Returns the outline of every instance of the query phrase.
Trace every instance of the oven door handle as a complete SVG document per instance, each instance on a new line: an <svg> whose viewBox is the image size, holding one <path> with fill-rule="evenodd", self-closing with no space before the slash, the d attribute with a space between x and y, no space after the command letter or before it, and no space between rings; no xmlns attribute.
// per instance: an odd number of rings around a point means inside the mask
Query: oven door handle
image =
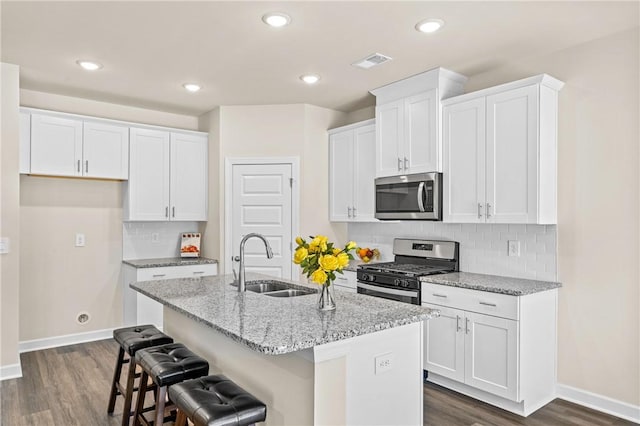
<svg viewBox="0 0 640 426"><path fill-rule="evenodd" d="M419 210L421 212L425 212L425 209L423 201L424 193L425 182L423 181L419 183L419 184L417 192L417 198Z"/></svg>
<svg viewBox="0 0 640 426"><path fill-rule="evenodd" d="M378 292L383 293L395 295L413 297L417 297L418 291L412 291L392 289L384 287L376 286L365 284L358 282L356 286L364 289Z"/></svg>

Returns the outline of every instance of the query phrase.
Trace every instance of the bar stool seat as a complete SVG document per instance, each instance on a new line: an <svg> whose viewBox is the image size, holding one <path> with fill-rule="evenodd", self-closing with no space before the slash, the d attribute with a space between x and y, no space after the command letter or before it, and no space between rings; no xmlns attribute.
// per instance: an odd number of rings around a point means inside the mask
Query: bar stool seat
<svg viewBox="0 0 640 426"><path fill-rule="evenodd" d="M120 346L113 377L108 406L108 415L113 413L117 396L121 394L124 398L124 403L122 421L122 426L128 426L131 415L131 407L133 396L133 392L137 390L134 386L134 381L140 375L136 373L135 353L141 349L174 342L171 337L161 332L152 324L143 325L121 328L113 331L113 335L114 339ZM120 379L123 365L130 362L126 385L123 387L120 383ZM125 360L125 353L130 357Z"/></svg>
<svg viewBox="0 0 640 426"><path fill-rule="evenodd" d="M185 380L197 378L208 374L209 364L205 359L198 356L181 343L173 343L139 350L135 355L136 363L142 367L142 374L134 418L134 425L152 423L143 416L148 409L143 409L148 380L150 376L157 389L155 407L154 426L160 426L164 421L164 415L167 391L167 387Z"/></svg>
<svg viewBox="0 0 640 426"><path fill-rule="evenodd" d="M169 396L178 409L178 414L175 422L176 426L186 426L186 418L191 420L195 426L243 426L265 421L267 409L266 405L223 375L211 375L173 385L169 389Z"/></svg>

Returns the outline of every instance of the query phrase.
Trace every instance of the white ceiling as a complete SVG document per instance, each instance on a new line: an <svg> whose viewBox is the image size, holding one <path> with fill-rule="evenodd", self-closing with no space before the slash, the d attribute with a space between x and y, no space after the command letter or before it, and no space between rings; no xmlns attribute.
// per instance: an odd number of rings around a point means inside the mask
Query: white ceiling
<svg viewBox="0 0 640 426"><path fill-rule="evenodd" d="M373 104L369 90L440 65L470 76L516 59L544 54L639 26L639 2L629 2L492 2L370 1L244 2L35 2L3 0L1 4L2 61L21 65L21 87L30 89L189 114L200 114L220 105L307 103L349 112ZM375 52L391 56L394 60L367 71L352 67L351 63ZM262 24L261 16L268 11L284 11L292 17L292 24L279 30ZM419 33L413 27L418 21L431 17L445 19L446 25L440 32L430 35ZM104 69L91 73L81 70L75 62L79 58L95 60L104 64ZM298 79L301 74L311 72L321 75L322 80L314 86L307 86ZM204 88L196 94L186 93L181 85L188 80L200 83Z"/></svg>

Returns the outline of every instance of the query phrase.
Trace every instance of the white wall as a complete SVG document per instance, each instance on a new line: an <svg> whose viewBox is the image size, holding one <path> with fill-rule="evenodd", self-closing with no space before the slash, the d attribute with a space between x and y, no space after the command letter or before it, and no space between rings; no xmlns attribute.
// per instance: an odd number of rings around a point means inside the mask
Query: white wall
<svg viewBox="0 0 640 426"><path fill-rule="evenodd" d="M132 224L123 229L122 216L123 183L112 181L22 176L20 192L20 317L20 341L25 341L116 327L122 325L121 264L123 257L123 235L127 236L126 253L132 258L147 248L163 253L174 252L172 244L163 245L148 244L152 232L159 232L163 242L168 242L175 230L156 224ZM135 122L197 130L197 118L193 117L40 92L21 90L21 104L26 106ZM74 320L80 311L88 311L92 320L82 325ZM75 235L78 231L86 235L86 247L75 248ZM190 223L189 229L196 227Z"/></svg>

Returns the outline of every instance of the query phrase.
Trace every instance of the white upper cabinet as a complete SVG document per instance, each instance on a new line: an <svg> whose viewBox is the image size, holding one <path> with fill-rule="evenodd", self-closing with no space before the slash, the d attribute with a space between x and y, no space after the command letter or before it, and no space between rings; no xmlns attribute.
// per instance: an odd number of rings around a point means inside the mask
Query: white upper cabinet
<svg viewBox="0 0 640 426"><path fill-rule="evenodd" d="M20 134L19 139L19 174L26 174L30 173L31 167L30 163L31 153L31 114L25 111L20 111L20 121L19 130Z"/></svg>
<svg viewBox="0 0 640 426"><path fill-rule="evenodd" d="M442 147L440 126L441 110L441 100L447 97L458 95L462 93L466 77L442 68L438 68L391 84L372 91L376 98L376 177L390 176L403 174L442 171Z"/></svg>
<svg viewBox="0 0 640 426"><path fill-rule="evenodd" d="M82 132L83 124L82 120L78 119L38 114L31 114L31 150L30 173L35 174L58 176L82 176Z"/></svg>
<svg viewBox="0 0 640 426"><path fill-rule="evenodd" d="M330 179L329 200L330 220L339 222L354 221L375 221L375 190L374 186L375 170L375 129L374 120L368 120L363 122L330 130Z"/></svg>
<svg viewBox="0 0 640 426"><path fill-rule="evenodd" d="M564 84L546 74L449 99L444 102L443 117L443 130L444 150L443 185L444 221L457 223L468 222L552 224L557 222L556 206L557 166L557 94Z"/></svg>
<svg viewBox="0 0 640 426"><path fill-rule="evenodd" d="M27 118L21 119L21 137L30 138L30 144L25 140L21 140L21 173L56 176L79 177L126 180L128 176L128 164L129 134L127 126L108 123L87 121L75 116L60 114L53 115L32 113L30 123L30 136L25 127L29 125ZM28 169L22 164L28 161L31 165ZM22 112L26 118L30 115L26 112Z"/></svg>
<svg viewBox="0 0 640 426"><path fill-rule="evenodd" d="M124 216L127 221L207 221L207 168L208 160L206 135L180 133L149 129L131 128L130 165L130 176L126 187Z"/></svg>

